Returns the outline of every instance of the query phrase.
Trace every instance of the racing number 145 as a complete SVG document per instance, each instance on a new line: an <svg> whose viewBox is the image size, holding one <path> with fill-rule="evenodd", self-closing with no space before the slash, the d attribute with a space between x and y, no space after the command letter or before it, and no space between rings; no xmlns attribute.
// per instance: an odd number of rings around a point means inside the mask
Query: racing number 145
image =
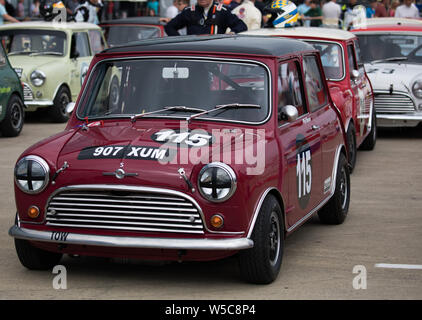
<svg viewBox="0 0 422 320"><path fill-rule="evenodd" d="M312 176L312 171L310 162L311 158L311 154L310 150L308 150L297 154L297 163L296 170L298 185L298 199L311 193Z"/></svg>

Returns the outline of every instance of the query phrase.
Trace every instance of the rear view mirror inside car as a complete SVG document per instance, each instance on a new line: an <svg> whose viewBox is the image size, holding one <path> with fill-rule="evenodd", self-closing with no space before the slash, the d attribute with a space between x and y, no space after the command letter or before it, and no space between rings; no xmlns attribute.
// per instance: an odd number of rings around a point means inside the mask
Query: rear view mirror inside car
<svg viewBox="0 0 422 320"><path fill-rule="evenodd" d="M174 67L164 67L162 70L162 77L165 79L185 79L189 78L189 69L185 67L180 68Z"/></svg>

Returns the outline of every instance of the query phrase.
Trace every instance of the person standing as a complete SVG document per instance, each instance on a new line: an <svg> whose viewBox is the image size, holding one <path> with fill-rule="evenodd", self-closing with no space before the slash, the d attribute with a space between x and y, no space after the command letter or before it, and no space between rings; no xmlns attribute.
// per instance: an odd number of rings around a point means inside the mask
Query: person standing
<svg viewBox="0 0 422 320"><path fill-rule="evenodd" d="M376 7L374 17L388 17L388 4L387 4L389 0L377 0L379 1Z"/></svg>
<svg viewBox="0 0 422 320"><path fill-rule="evenodd" d="M247 29L250 30L260 29L262 20L262 15L260 11L256 8L254 4L255 0L243 0L243 2L238 6L232 10L232 13L236 15L239 18L247 25Z"/></svg>
<svg viewBox="0 0 422 320"><path fill-rule="evenodd" d="M0 24L1 26L4 22L4 20L6 20L10 22L19 22L18 20L8 14L5 8L5 0L0 0Z"/></svg>
<svg viewBox="0 0 422 320"><path fill-rule="evenodd" d="M370 4L366 9L366 17L369 18L374 18L375 14L375 11L377 4L376 0L370 0Z"/></svg>
<svg viewBox="0 0 422 320"><path fill-rule="evenodd" d="M178 4L179 0L174 0L171 6L169 6L166 10L165 17L168 18L172 19L179 13Z"/></svg>
<svg viewBox="0 0 422 320"><path fill-rule="evenodd" d="M306 20L310 20L310 26L313 27L318 27L322 24L323 14L321 9L319 5L316 1L317 0L311 0L310 3L310 8L306 13L303 19Z"/></svg>
<svg viewBox="0 0 422 320"><path fill-rule="evenodd" d="M396 0L394 0L391 5L390 10L388 12L389 17L393 17L395 16L395 12L398 6L400 6L400 1Z"/></svg>
<svg viewBox="0 0 422 320"><path fill-rule="evenodd" d="M148 15L157 16L158 16L159 8L159 2L156 0L151 0L147 2L147 7ZM152 9L154 12L153 14L151 11Z"/></svg>
<svg viewBox="0 0 422 320"><path fill-rule="evenodd" d="M176 36L180 35L179 30L186 26L188 35L214 34L225 34L228 27L233 32L237 33L248 30L246 24L221 4L212 0L198 0L197 4L186 8L174 18L165 26L165 30L168 36Z"/></svg>
<svg viewBox="0 0 422 320"><path fill-rule="evenodd" d="M340 5L336 3L336 0L329 0L323 5L322 10L322 11L324 19L339 19L341 14L341 9Z"/></svg>
<svg viewBox="0 0 422 320"><path fill-rule="evenodd" d="M415 5L414 5L412 0L404 0L402 5L398 6L395 12L395 17L402 18L419 18L419 11Z"/></svg>

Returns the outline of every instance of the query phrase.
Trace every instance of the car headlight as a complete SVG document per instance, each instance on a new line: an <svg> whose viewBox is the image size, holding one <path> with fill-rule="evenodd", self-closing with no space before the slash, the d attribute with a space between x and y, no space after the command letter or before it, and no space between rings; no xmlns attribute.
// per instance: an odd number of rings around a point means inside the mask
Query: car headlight
<svg viewBox="0 0 422 320"><path fill-rule="evenodd" d="M30 155L32 156L27 156L21 159L16 165L14 174L16 183L20 190L26 193L33 194L43 191L48 184L49 180L49 167L46 161L39 157Z"/></svg>
<svg viewBox="0 0 422 320"><path fill-rule="evenodd" d="M416 80L412 86L412 91L415 96L415 97L420 98L422 99L422 80Z"/></svg>
<svg viewBox="0 0 422 320"><path fill-rule="evenodd" d="M44 84L46 77L46 76L42 71L36 70L32 72L30 76L30 79L33 85L38 87Z"/></svg>
<svg viewBox="0 0 422 320"><path fill-rule="evenodd" d="M206 165L202 168L199 174L198 181L198 188L202 196L206 199L213 202L222 202L228 200L234 193L236 189L237 184L237 180L236 175L232 168L227 165L223 163L218 162L214 162Z"/></svg>

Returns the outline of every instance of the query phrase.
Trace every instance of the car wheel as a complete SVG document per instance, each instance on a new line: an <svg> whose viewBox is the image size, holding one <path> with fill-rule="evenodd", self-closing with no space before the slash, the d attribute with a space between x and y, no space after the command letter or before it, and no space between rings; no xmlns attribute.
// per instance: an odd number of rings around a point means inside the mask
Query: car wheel
<svg viewBox="0 0 422 320"><path fill-rule="evenodd" d="M363 143L361 144L360 149L369 151L373 150L376 144L377 134L376 114L376 112L375 108L373 108L372 117L372 123L371 130L369 134L365 139Z"/></svg>
<svg viewBox="0 0 422 320"><path fill-rule="evenodd" d="M59 90L53 102L54 104L53 106L49 107L49 115L53 122L59 123L63 123L68 121L69 117L66 112L66 107L69 102L71 102L71 97L69 89L66 88L68 87L62 86Z"/></svg>
<svg viewBox="0 0 422 320"><path fill-rule="evenodd" d="M239 265L242 277L249 282L259 284L268 284L274 281L277 277L281 266L284 247L284 224L280 205L274 196L269 195L264 201L258 216L252 235L252 239L254 242L254 247L250 249L244 250L239 253L238 258Z"/></svg>
<svg viewBox="0 0 422 320"><path fill-rule="evenodd" d="M62 253L56 253L43 250L32 246L29 241L15 238L15 246L18 257L22 265L27 268L31 270L48 270L52 268L59 263L62 257Z"/></svg>
<svg viewBox="0 0 422 320"><path fill-rule="evenodd" d="M356 164L357 153L356 140L356 132L353 124L351 123L349 126L347 133L347 139L349 154L349 170L351 174Z"/></svg>
<svg viewBox="0 0 422 320"><path fill-rule="evenodd" d="M16 95L12 95L8 103L6 110L6 114L0 126L2 135L6 137L14 137L19 135L22 130L24 123L24 109L22 100Z"/></svg>
<svg viewBox="0 0 422 320"><path fill-rule="evenodd" d="M110 87L109 94L109 108L110 106L112 110L117 110L119 100L119 96L120 86L117 77L114 77L112 80Z"/></svg>
<svg viewBox="0 0 422 320"><path fill-rule="evenodd" d="M331 224L335 225L343 223L347 215L349 207L350 199L350 178L349 167L347 163L346 157L342 154L340 154L338 165L336 178L335 185L335 191L333 196L328 202L318 213L321 222L327 224Z"/></svg>

